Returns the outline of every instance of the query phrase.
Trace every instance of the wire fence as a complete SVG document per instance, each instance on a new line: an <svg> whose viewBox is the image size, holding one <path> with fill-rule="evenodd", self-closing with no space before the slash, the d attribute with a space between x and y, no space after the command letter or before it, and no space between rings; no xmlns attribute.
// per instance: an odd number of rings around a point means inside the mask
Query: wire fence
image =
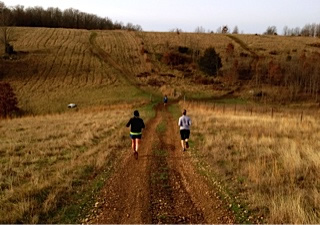
<svg viewBox="0 0 320 225"><path fill-rule="evenodd" d="M305 107L303 108L293 107L262 105L229 104L219 103L206 103L198 101L187 101L183 100L185 101L180 101L180 105L185 108L192 108L198 110L206 110L214 113L221 114L243 116L260 116L274 118L295 118L302 123L306 118L315 118L316 120L320 120L320 107L313 107L309 108Z"/></svg>

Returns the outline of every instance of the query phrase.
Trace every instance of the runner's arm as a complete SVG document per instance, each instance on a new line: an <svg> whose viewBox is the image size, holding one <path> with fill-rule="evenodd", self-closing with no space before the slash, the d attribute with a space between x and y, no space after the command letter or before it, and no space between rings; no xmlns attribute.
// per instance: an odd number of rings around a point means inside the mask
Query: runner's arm
<svg viewBox="0 0 320 225"><path fill-rule="evenodd" d="M129 127L131 123L131 118L128 123L127 122L126 127Z"/></svg>

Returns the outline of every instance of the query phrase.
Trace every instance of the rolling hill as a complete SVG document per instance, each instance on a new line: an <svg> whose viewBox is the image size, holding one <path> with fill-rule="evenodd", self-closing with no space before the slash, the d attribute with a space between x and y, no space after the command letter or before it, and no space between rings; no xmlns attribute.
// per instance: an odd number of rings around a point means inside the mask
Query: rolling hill
<svg viewBox="0 0 320 225"><path fill-rule="evenodd" d="M15 27L13 31L13 45L16 53L9 56L5 55L0 58L0 81L9 82L17 96L20 109L25 113L22 117L10 119L0 119L0 184L1 198L0 223L227 223L319 223L319 122L318 97L320 80L319 57L319 38L247 35L110 31ZM129 151L131 142L125 125L134 109L138 109L147 126L143 137L139 159L135 159ZM208 47L213 47L221 58L222 66L217 76L208 76L199 69L198 61ZM182 108L186 108L193 121L189 149L186 153L181 150L177 121ZM168 108L162 106L160 96L165 94L169 96ZM299 108L306 102L312 106L310 110ZM68 109L68 103L77 103L77 109ZM289 103L298 103L298 109L289 108ZM254 104L263 102L262 107Z"/></svg>
<svg viewBox="0 0 320 225"><path fill-rule="evenodd" d="M168 94L171 98L185 95L191 98L210 98L232 93L236 97L252 99L255 93L263 90L270 101L277 100L297 100L301 96L308 95L307 99L317 101L320 84L318 62L320 51L318 47L319 38L248 35L235 35L213 34L142 32L119 31L94 31L70 29L32 28L17 28L13 30L14 41L12 43L17 54L8 59L3 56L0 60L0 79L11 84L17 94L20 108L29 113L38 114L64 111L67 104L71 102L75 102L83 107L120 102L128 102L150 98L150 91L160 94ZM205 49L213 46L221 58L223 66L220 70L217 78L205 76L198 68L197 61ZM170 58L173 54L180 61L176 63Z"/></svg>

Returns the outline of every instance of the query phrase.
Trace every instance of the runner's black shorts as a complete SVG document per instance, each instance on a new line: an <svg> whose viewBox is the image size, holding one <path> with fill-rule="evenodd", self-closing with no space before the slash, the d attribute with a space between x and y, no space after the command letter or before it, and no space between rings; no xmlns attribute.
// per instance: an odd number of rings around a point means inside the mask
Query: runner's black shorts
<svg viewBox="0 0 320 225"><path fill-rule="evenodd" d="M140 135L134 135L130 134L131 139L141 139L142 137L141 133Z"/></svg>
<svg viewBox="0 0 320 225"><path fill-rule="evenodd" d="M180 130L181 140L189 139L190 134L190 130Z"/></svg>

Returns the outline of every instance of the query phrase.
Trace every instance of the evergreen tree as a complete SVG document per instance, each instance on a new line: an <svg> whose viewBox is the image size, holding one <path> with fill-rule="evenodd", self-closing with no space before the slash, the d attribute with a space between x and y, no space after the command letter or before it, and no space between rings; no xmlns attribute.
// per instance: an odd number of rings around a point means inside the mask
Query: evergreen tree
<svg viewBox="0 0 320 225"><path fill-rule="evenodd" d="M213 47L210 47L205 50L204 54L199 60L199 66L202 71L211 76L216 76L219 70L222 66L221 57L220 59L219 53L218 55Z"/></svg>

